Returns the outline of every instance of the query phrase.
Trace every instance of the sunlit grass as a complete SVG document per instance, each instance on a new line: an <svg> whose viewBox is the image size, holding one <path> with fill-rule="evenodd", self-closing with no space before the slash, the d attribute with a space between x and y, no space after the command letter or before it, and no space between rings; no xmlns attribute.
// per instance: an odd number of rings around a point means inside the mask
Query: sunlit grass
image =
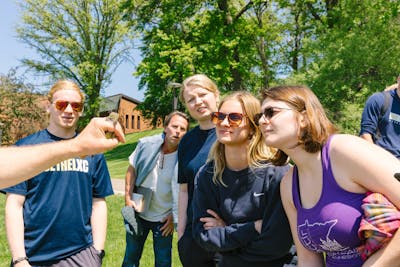
<svg viewBox="0 0 400 267"><path fill-rule="evenodd" d="M126 143L120 145L114 149L105 153L108 169L109 167L110 174L112 178L124 178L128 165L128 158L135 148L139 139L145 136L153 135L162 132L161 127L160 129L150 130L137 133L133 133L126 136Z"/></svg>

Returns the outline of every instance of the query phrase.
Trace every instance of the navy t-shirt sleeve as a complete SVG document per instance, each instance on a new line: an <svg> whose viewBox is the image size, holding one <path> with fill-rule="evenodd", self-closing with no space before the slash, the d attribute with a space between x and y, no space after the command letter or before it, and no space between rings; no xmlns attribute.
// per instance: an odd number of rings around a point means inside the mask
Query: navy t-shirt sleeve
<svg viewBox="0 0 400 267"><path fill-rule="evenodd" d="M107 196L112 195L114 194L108 169L106 163L105 159L103 154L97 154L99 155L95 155L96 159L96 167L95 171L93 175L93 197L96 198L103 198Z"/></svg>
<svg viewBox="0 0 400 267"><path fill-rule="evenodd" d="M22 182L18 184L7 188L1 189L1 192L4 193L11 193L20 195L24 195L24 197L27 193L27 184L26 182Z"/></svg>
<svg viewBox="0 0 400 267"><path fill-rule="evenodd" d="M178 148L178 184L187 183L189 187L192 187L194 178L200 168L207 160L209 151L212 145L216 139L215 129L206 130L202 130L197 126L183 136ZM192 192L193 188L190 188L188 190Z"/></svg>
<svg viewBox="0 0 400 267"><path fill-rule="evenodd" d="M376 134L378 126L378 122L381 115L382 106L384 105L384 94L379 92L372 95L366 101L364 109L362 113L360 132L360 136L361 135L365 133L371 134L373 136Z"/></svg>
<svg viewBox="0 0 400 267"><path fill-rule="evenodd" d="M238 223L233 224L222 227L217 227L207 230L203 228L204 223L200 221L200 217L208 217L212 216L207 213L207 209L210 209L216 212L219 210L218 203L217 204L218 196L216 190L216 186L212 181L212 173L206 164L198 173L198 177L195 178L196 183L194 192L194 196L192 205L193 209L193 237L200 246L209 251L221 251L219 252L229 251L244 247L249 242L257 237L258 233L254 227L254 222Z"/></svg>
<svg viewBox="0 0 400 267"><path fill-rule="evenodd" d="M187 179L184 175L184 170L183 170L185 163L184 164L185 154L185 148L184 150L186 140L185 135L180 142L179 146L178 147L178 182L179 184L188 183Z"/></svg>

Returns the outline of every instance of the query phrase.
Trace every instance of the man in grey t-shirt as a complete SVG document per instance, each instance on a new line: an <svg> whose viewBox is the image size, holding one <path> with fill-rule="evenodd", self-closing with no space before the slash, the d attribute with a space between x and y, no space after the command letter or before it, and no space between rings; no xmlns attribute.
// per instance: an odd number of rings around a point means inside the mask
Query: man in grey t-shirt
<svg viewBox="0 0 400 267"><path fill-rule="evenodd" d="M155 266L171 267L172 236L174 229L174 222L177 223L177 194L178 190L177 179L177 150L179 142L188 129L189 123L187 115L178 111L174 111L167 116L164 123L164 130L163 134L143 138L139 140L138 145L129 158L129 165L125 179L125 205L134 208L138 215L136 218L141 230L140 232L135 231L130 224L125 221L126 229L126 248L125 255L122 265L124 267L139 266L139 262L143 251L144 244L148 234L151 230L153 234L153 243L155 254ZM151 192L145 200L145 210L140 203L134 200L132 196L134 192L139 191L144 187L146 192Z"/></svg>

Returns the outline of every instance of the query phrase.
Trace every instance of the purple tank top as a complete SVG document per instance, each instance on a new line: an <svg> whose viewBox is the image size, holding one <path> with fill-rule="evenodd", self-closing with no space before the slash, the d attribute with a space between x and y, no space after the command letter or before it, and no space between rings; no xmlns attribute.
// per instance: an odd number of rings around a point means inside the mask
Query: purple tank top
<svg viewBox="0 0 400 267"><path fill-rule="evenodd" d="M329 153L329 148L332 135L323 147L322 152L323 183L321 196L315 206L309 209L303 208L301 202L299 194L299 189L298 172L295 165L293 176L292 190L294 204L297 210L297 230L300 241L305 248L317 252L326 252L326 267L350 267L362 266L363 262L357 250L361 243L357 233L359 227L362 214L361 205L365 194L352 193L344 190L337 184L332 172Z"/></svg>

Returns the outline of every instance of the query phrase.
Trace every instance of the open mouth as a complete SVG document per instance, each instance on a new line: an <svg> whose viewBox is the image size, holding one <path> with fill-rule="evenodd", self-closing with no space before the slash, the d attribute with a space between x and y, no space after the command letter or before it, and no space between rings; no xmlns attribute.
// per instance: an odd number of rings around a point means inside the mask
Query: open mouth
<svg viewBox="0 0 400 267"><path fill-rule="evenodd" d="M203 113L207 111L207 108L205 107L199 107L197 110L198 112Z"/></svg>

